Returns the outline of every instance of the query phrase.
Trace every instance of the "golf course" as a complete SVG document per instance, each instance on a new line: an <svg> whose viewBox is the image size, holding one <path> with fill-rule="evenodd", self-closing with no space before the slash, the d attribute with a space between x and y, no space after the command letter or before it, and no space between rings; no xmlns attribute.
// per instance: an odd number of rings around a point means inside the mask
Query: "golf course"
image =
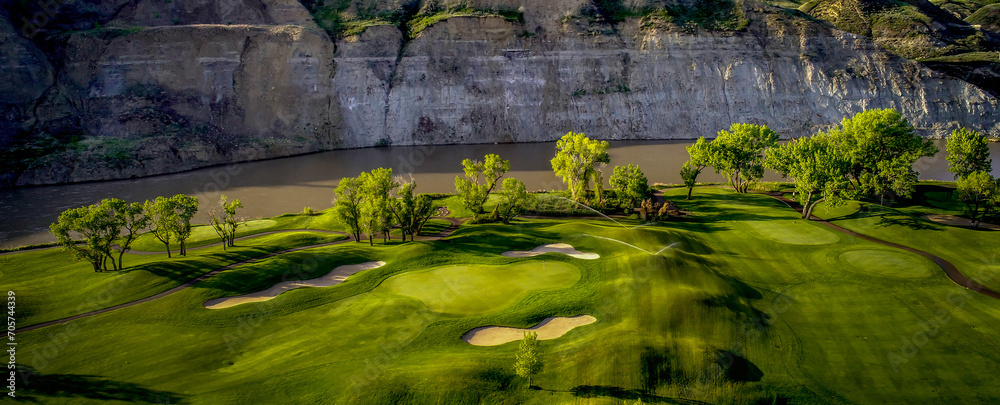
<svg viewBox="0 0 1000 405"><path fill-rule="evenodd" d="M2 255L4 287L17 292L18 364L27 374L15 400L48 403L281 403L293 398L295 403L682 403L988 403L1000 400L1000 391L987 377L1000 371L1000 301L954 283L936 263L918 254L855 237L801 216L774 195L735 192L724 186L701 186L687 202L684 187L663 188L661 198L677 201L690 215L674 221L652 223L628 218L517 218L508 225L463 223L405 243L397 239L372 245L350 241L330 212L263 219L244 229L234 247L224 250L210 232L195 233L185 258L167 260L164 249L149 241L127 255L127 270L95 273L60 249L29 250ZM912 201L892 207L853 201L837 208L818 207L813 214L845 229L940 256L985 287L1000 288L1000 233L935 223L922 215L960 215L946 183L920 183ZM470 331L493 327L539 331L541 368L528 389L512 368L518 343L470 343ZM353 272L330 286L288 288L263 300L209 309L206 302L262 292L284 282L322 278L339 267L384 261ZM32 329L33 325L84 314L75 320ZM118 305L110 312L87 314Z"/></svg>

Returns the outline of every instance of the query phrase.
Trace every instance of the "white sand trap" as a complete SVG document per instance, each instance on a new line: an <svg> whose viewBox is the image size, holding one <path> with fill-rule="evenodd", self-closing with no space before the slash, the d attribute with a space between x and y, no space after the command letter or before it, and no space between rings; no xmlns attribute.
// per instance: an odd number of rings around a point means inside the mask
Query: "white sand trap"
<svg viewBox="0 0 1000 405"><path fill-rule="evenodd" d="M208 300L202 305L207 309L221 309L247 303L266 301L274 298L286 291L303 287L330 287L341 283L346 280L349 276L361 271L373 269L383 266L387 263L380 261L375 261L358 264L338 266L329 273L320 277L308 280L298 280L281 282L266 290L254 293Z"/></svg>
<svg viewBox="0 0 1000 405"><path fill-rule="evenodd" d="M506 257L513 257L517 258L524 257L532 257L551 252L565 254L575 258L591 260L600 258L599 254L595 253L580 252L571 245L563 243L553 243L555 244L550 244L539 246L529 251L511 251L503 252L502 255Z"/></svg>
<svg viewBox="0 0 1000 405"><path fill-rule="evenodd" d="M924 218L937 223L954 226L971 227L972 221L968 219L951 215L945 215L936 214L932 215L925 215ZM1000 230L1000 226L988 223L981 222L978 228L994 230Z"/></svg>
<svg viewBox="0 0 1000 405"><path fill-rule="evenodd" d="M528 331L537 333L539 340L549 340L559 338L575 328L596 322L596 318L589 315L580 315L573 317L554 317L547 318L534 327L526 329L492 326L475 328L463 335L462 340L470 344L478 346L494 346L523 339L524 332Z"/></svg>

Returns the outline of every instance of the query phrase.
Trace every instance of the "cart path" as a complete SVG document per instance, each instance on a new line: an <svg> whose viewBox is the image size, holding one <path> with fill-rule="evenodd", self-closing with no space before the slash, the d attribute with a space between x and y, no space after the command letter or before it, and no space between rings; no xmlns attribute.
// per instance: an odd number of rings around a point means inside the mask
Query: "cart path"
<svg viewBox="0 0 1000 405"><path fill-rule="evenodd" d="M966 277L954 264L940 257L925 251L902 245L855 232L812 215L810 219L836 231L868 241L903 250L917 254L929 259L939 266L953 282L965 288L993 298L1000 299L1000 292L995 291ZM785 198L784 196L773 193L766 193L770 196L784 203L797 212L802 213L802 208L796 201Z"/></svg>
<svg viewBox="0 0 1000 405"><path fill-rule="evenodd" d="M304 250L338 245L354 241L353 237L347 235L348 239L325 243L298 247L267 254L221 267L199 276L180 285L163 292L141 299L68 317L41 323L21 328L14 331L16 333L26 332L50 326L56 325L113 311L152 301L172 294L191 287L204 280L220 273L240 266L274 257L280 255ZM419 237L418 240L439 240L451 234L464 221L452 218L440 218L436 217L432 219L442 219L451 222L450 227L434 235ZM237 239L241 239L269 234L285 232L304 232L308 231L344 235L345 232L317 230L282 230L256 234ZM161 254L166 252L149 252L153 254Z"/></svg>

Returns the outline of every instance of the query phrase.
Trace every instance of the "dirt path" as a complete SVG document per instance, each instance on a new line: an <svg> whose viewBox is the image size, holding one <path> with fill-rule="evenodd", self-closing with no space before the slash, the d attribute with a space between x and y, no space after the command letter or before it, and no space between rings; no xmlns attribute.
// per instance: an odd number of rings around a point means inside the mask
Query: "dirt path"
<svg viewBox="0 0 1000 405"><path fill-rule="evenodd" d="M249 259L218 268L195 278L169 290L141 299L60 319L45 322L21 328L13 332L17 333L25 332L89 317L148 302L161 298L188 288L208 278L230 269L247 264L284 254L310 249L337 245L354 241L349 234L347 239L334 242L298 247ZM448 220L453 225L435 235L418 238L420 240L438 240L451 234L463 221L452 218L433 218ZM289 230L285 231L273 231L269 233L290 232L301 232L305 230ZM318 232L344 234L343 232L322 230ZM268 233L261 233L237 239L264 235ZM160 254L166 252L156 252Z"/></svg>
<svg viewBox="0 0 1000 405"><path fill-rule="evenodd" d="M827 227L845 234L876 243L910 252L915 253L931 260L940 267L953 282L965 288L993 298L1000 299L1000 292L995 291L984 286L968 278L952 263L940 257L924 251L858 233L812 215L811 219ZM801 214L802 210L801 206L795 201L776 194L768 193L768 195L784 203Z"/></svg>

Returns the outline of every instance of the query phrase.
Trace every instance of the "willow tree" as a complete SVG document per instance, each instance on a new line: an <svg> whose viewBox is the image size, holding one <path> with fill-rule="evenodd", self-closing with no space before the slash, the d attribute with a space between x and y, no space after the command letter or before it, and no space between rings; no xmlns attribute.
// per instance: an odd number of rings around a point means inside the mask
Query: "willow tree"
<svg viewBox="0 0 1000 405"><path fill-rule="evenodd" d="M596 197L598 202L602 199L603 179L601 168L605 166L611 161L607 150L610 144L606 141L592 140L582 133L569 132L556 142L556 156L550 161L555 174L561 178L567 185L574 201L579 201L581 197L585 197L589 191L591 182L595 182Z"/></svg>

